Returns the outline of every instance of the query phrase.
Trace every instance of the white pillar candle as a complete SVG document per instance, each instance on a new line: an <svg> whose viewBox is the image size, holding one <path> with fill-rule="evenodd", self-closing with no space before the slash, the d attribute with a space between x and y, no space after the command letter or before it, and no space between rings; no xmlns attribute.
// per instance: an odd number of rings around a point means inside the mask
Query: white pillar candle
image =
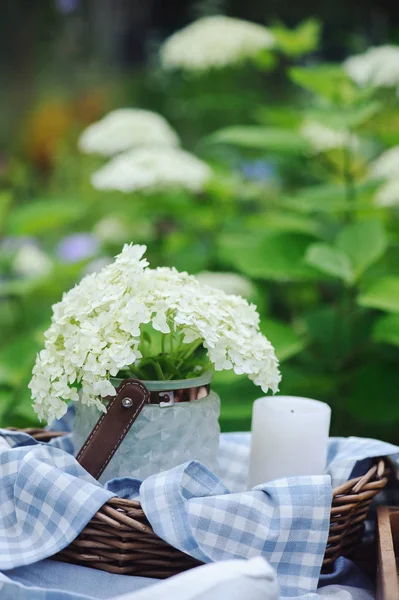
<svg viewBox="0 0 399 600"><path fill-rule="evenodd" d="M323 474L326 466L327 450L331 412L330 408L327 404L314 400L292 396L271 396L257 399L254 403L252 417L252 436L248 484L249 488L265 482L285 477Z"/></svg>

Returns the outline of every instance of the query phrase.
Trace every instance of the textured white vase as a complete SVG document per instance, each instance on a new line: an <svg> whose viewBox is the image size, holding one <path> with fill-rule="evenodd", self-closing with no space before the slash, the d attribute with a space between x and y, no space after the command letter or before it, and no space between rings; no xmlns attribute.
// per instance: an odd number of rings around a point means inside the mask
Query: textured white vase
<svg viewBox="0 0 399 600"><path fill-rule="evenodd" d="M115 477L134 477L142 480L149 476L171 468L187 461L196 459L216 471L220 432L219 424L220 402L217 394L212 391L205 398L191 402L176 403L172 406L161 407L157 404L146 404L99 480L102 484ZM94 407L88 407L77 401L75 419L73 429L73 440L76 453L80 449L102 414Z"/></svg>

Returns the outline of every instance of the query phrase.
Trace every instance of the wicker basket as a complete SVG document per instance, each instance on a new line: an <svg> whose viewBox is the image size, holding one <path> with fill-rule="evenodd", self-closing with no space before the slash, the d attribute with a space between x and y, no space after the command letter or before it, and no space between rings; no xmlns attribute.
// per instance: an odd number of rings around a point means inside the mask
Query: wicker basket
<svg viewBox="0 0 399 600"><path fill-rule="evenodd" d="M52 558L62 561L86 566L114 573L159 578L166 578L200 565L199 561L169 545L155 534L138 501L113 498L106 502L72 543ZM322 570L327 573L339 556L350 556L360 541L363 531L363 525L373 498L386 486L388 479L388 469L384 459L378 459L365 475L352 479L333 490L329 535ZM25 429L24 431L42 442L65 434L35 429Z"/></svg>

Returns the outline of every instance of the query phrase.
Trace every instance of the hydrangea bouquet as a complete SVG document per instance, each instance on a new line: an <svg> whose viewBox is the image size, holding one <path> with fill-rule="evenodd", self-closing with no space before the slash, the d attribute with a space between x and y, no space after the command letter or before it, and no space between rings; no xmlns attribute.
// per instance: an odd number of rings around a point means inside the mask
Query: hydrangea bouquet
<svg viewBox="0 0 399 600"><path fill-rule="evenodd" d="M209 370L233 369L238 374L245 374L265 391L277 391L280 378L277 360L272 345L260 332L258 327L259 317L255 307L239 296L235 296L201 283L194 277L171 268L150 269L144 256L145 246L126 245L116 260L101 271L87 276L55 305L52 323L45 335L45 347L38 355L30 384L35 410L40 417L49 420L59 418L67 411L67 401L76 401L74 440L77 449L81 446L99 418L99 411L106 411L107 398L116 394L117 381L132 377L142 380L149 389L175 390L193 386L210 382ZM129 475L142 478L188 460L196 459L212 467L216 462L219 439L219 397L211 391L194 402L181 401L171 409L152 404L145 406L103 475L104 479Z"/></svg>
<svg viewBox="0 0 399 600"><path fill-rule="evenodd" d="M100 272L87 276L54 306L52 323L45 335L45 347L38 355L30 384L35 409L40 418L51 419L60 417L66 412L68 400L78 401L104 410L103 398L116 394L110 378L127 376L143 379L161 380L182 379L201 374L212 365L216 370L233 369L238 374L245 374L266 392L270 389L276 393L280 378L277 360L272 345L258 330L259 317L255 307L239 296L229 295L218 289L199 283L194 277L171 268L150 269L144 256L145 246L126 245L115 261Z"/></svg>

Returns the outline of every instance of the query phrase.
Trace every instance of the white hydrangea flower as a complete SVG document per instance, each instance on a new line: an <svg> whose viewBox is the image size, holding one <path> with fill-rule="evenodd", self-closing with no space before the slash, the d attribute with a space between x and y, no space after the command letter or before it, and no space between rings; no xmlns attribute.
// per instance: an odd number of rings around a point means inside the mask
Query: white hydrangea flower
<svg viewBox="0 0 399 600"><path fill-rule="evenodd" d="M148 147L126 152L115 157L92 175L92 185L99 190L118 190L123 192L161 190L178 187L182 187L194 192L201 191L212 173L210 167L193 155L180 149L173 148Z"/></svg>
<svg viewBox="0 0 399 600"><path fill-rule="evenodd" d="M34 279L47 276L51 272L53 265L51 258L34 244L23 244L18 250L13 260L13 268L16 274L29 279Z"/></svg>
<svg viewBox="0 0 399 600"><path fill-rule="evenodd" d="M125 108L112 111L99 121L88 126L81 135L78 142L79 149L84 153L111 156L135 147L140 147L144 145L169 146L174 147L179 145L179 138L175 132L161 115L147 110Z"/></svg>
<svg viewBox="0 0 399 600"><path fill-rule="evenodd" d="M161 62L164 68L183 68L189 70L204 70L212 68L218 68L233 64L256 55L262 50L272 47L274 43L274 37L270 30L263 26L251 22L219 15L201 18L174 34L164 42L160 52Z"/></svg>
<svg viewBox="0 0 399 600"><path fill-rule="evenodd" d="M354 82L361 86L371 85L377 87L389 87L399 85L399 46L389 45L369 48L366 52L348 58L343 64L344 69Z"/></svg>
<svg viewBox="0 0 399 600"><path fill-rule="evenodd" d="M342 130L340 131L332 129L316 121L305 121L301 126L299 131L305 140L307 140L313 151L319 153L341 148L350 148L353 150L358 149L360 144L359 140L355 135Z"/></svg>
<svg viewBox="0 0 399 600"><path fill-rule="evenodd" d="M228 294L234 294L248 299L254 296L255 290L251 281L247 278L239 274L228 272L211 272L205 271L196 275L197 280L202 284L217 288Z"/></svg>
<svg viewBox="0 0 399 600"><path fill-rule="evenodd" d="M398 206L399 204L399 176L398 178L389 180L381 186L376 194L374 201L376 205L387 207Z"/></svg>
<svg viewBox="0 0 399 600"><path fill-rule="evenodd" d="M373 177L386 179L399 178L399 146L395 146L385 151L375 160L371 163L370 168L370 173Z"/></svg>
<svg viewBox="0 0 399 600"><path fill-rule="evenodd" d="M97 406L99 410L105 410L101 399L116 393L108 378L118 375L118 371L140 360L140 325L151 322L154 328L166 333L171 331L183 334L185 344L197 339L202 342L216 370L233 369L238 374L245 374L266 393L270 389L276 393L280 379L277 360L272 345L259 331L259 316L255 307L239 296L227 295L222 291L199 283L195 277L169 268L150 269L144 257L145 246L126 245L114 262L100 272L87 276L54 306L51 326L45 334L45 347L38 355L30 384L35 410L41 419L60 418L66 411L66 401L71 400ZM76 390L79 385L82 391L81 398Z"/></svg>

